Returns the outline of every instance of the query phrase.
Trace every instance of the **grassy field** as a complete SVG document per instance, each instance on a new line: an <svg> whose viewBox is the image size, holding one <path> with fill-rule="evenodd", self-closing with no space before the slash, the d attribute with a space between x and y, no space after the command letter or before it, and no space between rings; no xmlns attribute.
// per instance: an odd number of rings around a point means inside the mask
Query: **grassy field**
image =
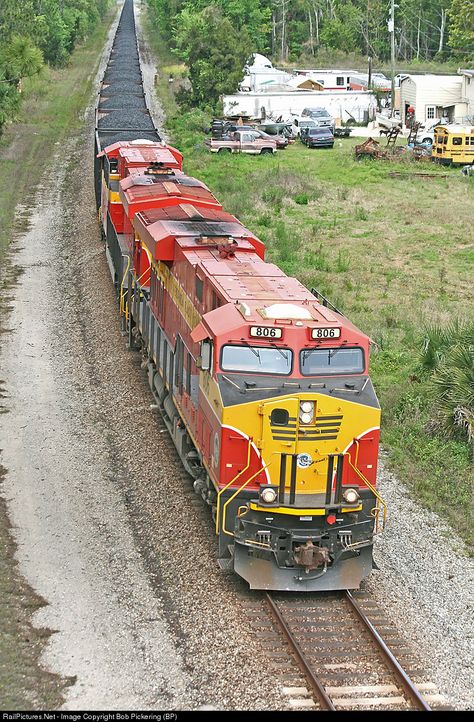
<svg viewBox="0 0 474 722"><path fill-rule="evenodd" d="M47 67L36 77L25 79L23 86L23 101L15 123L9 125L0 139L0 226L2 230L0 237L0 261L11 239L17 202L27 206L47 165L54 154L60 150L67 136L73 136L85 123L85 109L90 100L92 85L97 69L98 55L105 42L107 32L112 18L111 13L104 23L98 26L93 34L74 53L67 66L59 70L53 70ZM17 230L21 230L23 220L17 218ZM67 157L67 144L63 149Z"/></svg>
<svg viewBox="0 0 474 722"><path fill-rule="evenodd" d="M472 220L474 179L464 178L459 169L448 169L408 159L396 161L355 161L353 149L357 138L336 140L334 149L308 149L298 142L273 157L213 156L202 146L209 117L199 112L179 114L165 70L173 63L156 34L147 34L161 68L158 91L168 117L168 129L175 144L184 152L186 172L203 180L224 205L267 244L267 257L309 287L316 287L374 340L371 371L383 409L382 437L390 465L426 506L447 517L474 551L473 501L474 491L474 471L467 444L433 431L433 385L420 364L427 331L434 325L446 326L454 320L474 324L474 234ZM417 178L419 172L433 172L434 178Z"/></svg>
<svg viewBox="0 0 474 722"><path fill-rule="evenodd" d="M267 244L268 258L309 287L316 287L375 341L371 370L383 410L383 441L395 469L429 508L444 510L469 544L473 545L472 517L473 471L465 443L443 439L428 432L430 417L430 387L419 368L425 330L433 324L445 325L453 319L474 320L472 281L474 274L474 252L472 220L474 181L462 177L460 170L446 170L415 162L355 161L353 150L355 139L337 141L333 150L308 149L298 142L273 157L211 156L185 132L176 138L185 155L187 172L204 180L226 207ZM415 173L432 170L438 177L421 180ZM389 176L394 171L403 174L399 177Z"/></svg>
<svg viewBox="0 0 474 722"><path fill-rule="evenodd" d="M383 410L383 441L394 467L427 506L445 511L470 545L474 543L472 524L473 471L466 444L428 433L431 406L430 385L421 373L420 362L425 330L433 324L445 325L453 319L473 320L474 237L472 223L474 181L463 177L458 169L447 171L417 162L355 161L353 150L355 139L337 141L333 150L308 149L298 142L273 157L212 156L193 138L183 145L177 134L178 146L185 151L186 171L204 180L229 210L266 242L269 259L310 287L316 287L375 341L371 370ZM420 179L414 173L431 170L439 177ZM402 177L390 177L391 170L401 172Z"/></svg>

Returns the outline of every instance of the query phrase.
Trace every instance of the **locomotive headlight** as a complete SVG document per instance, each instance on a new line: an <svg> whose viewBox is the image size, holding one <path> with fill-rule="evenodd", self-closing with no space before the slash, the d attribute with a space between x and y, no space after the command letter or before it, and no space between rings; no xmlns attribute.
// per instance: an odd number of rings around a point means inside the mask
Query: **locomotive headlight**
<svg viewBox="0 0 474 722"><path fill-rule="evenodd" d="M265 485L260 487L260 498L263 503L268 504L272 504L276 501L277 497L277 488L270 486Z"/></svg>
<svg viewBox="0 0 474 722"><path fill-rule="evenodd" d="M313 421L314 413L314 402L308 401L304 401L300 403L300 412L299 416L300 420L303 424L308 424Z"/></svg>
<svg viewBox="0 0 474 722"><path fill-rule="evenodd" d="M343 493L343 498L347 503L352 504L356 503L359 499L359 494L357 490L352 488L348 488L350 489L346 489Z"/></svg>

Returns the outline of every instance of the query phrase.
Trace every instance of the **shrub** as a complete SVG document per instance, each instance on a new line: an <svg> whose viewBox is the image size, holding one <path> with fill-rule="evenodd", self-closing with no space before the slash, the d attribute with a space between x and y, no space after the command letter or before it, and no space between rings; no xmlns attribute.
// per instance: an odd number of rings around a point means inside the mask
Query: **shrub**
<svg viewBox="0 0 474 722"><path fill-rule="evenodd" d="M308 203L308 195L305 193L299 193L301 194L297 194L294 198L295 203L299 204L300 205L307 205Z"/></svg>

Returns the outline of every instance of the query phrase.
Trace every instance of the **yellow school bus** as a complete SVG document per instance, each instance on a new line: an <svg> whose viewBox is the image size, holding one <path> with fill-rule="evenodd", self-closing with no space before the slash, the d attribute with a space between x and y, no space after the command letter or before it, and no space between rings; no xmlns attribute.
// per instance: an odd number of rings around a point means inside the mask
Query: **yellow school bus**
<svg viewBox="0 0 474 722"><path fill-rule="evenodd" d="M461 125L437 125L434 130L434 142L432 148L432 159L440 163L447 165L459 165L474 164L474 127Z"/></svg>

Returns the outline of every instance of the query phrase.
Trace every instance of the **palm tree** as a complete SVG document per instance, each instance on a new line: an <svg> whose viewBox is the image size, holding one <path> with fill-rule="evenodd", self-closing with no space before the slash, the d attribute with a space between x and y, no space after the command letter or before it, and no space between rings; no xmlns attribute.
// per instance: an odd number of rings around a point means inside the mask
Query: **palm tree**
<svg viewBox="0 0 474 722"><path fill-rule="evenodd" d="M474 452L474 344L463 344L459 343L448 350L443 361L433 374L432 381L435 398L435 407L437 415L437 425L449 438L459 438L467 441L472 456Z"/></svg>
<svg viewBox="0 0 474 722"><path fill-rule="evenodd" d="M34 45L29 38L22 36L13 36L8 43L6 43L0 55L0 66L3 67L5 78L11 82L17 89L22 78L29 77L39 72L43 64L43 56L41 50Z"/></svg>

